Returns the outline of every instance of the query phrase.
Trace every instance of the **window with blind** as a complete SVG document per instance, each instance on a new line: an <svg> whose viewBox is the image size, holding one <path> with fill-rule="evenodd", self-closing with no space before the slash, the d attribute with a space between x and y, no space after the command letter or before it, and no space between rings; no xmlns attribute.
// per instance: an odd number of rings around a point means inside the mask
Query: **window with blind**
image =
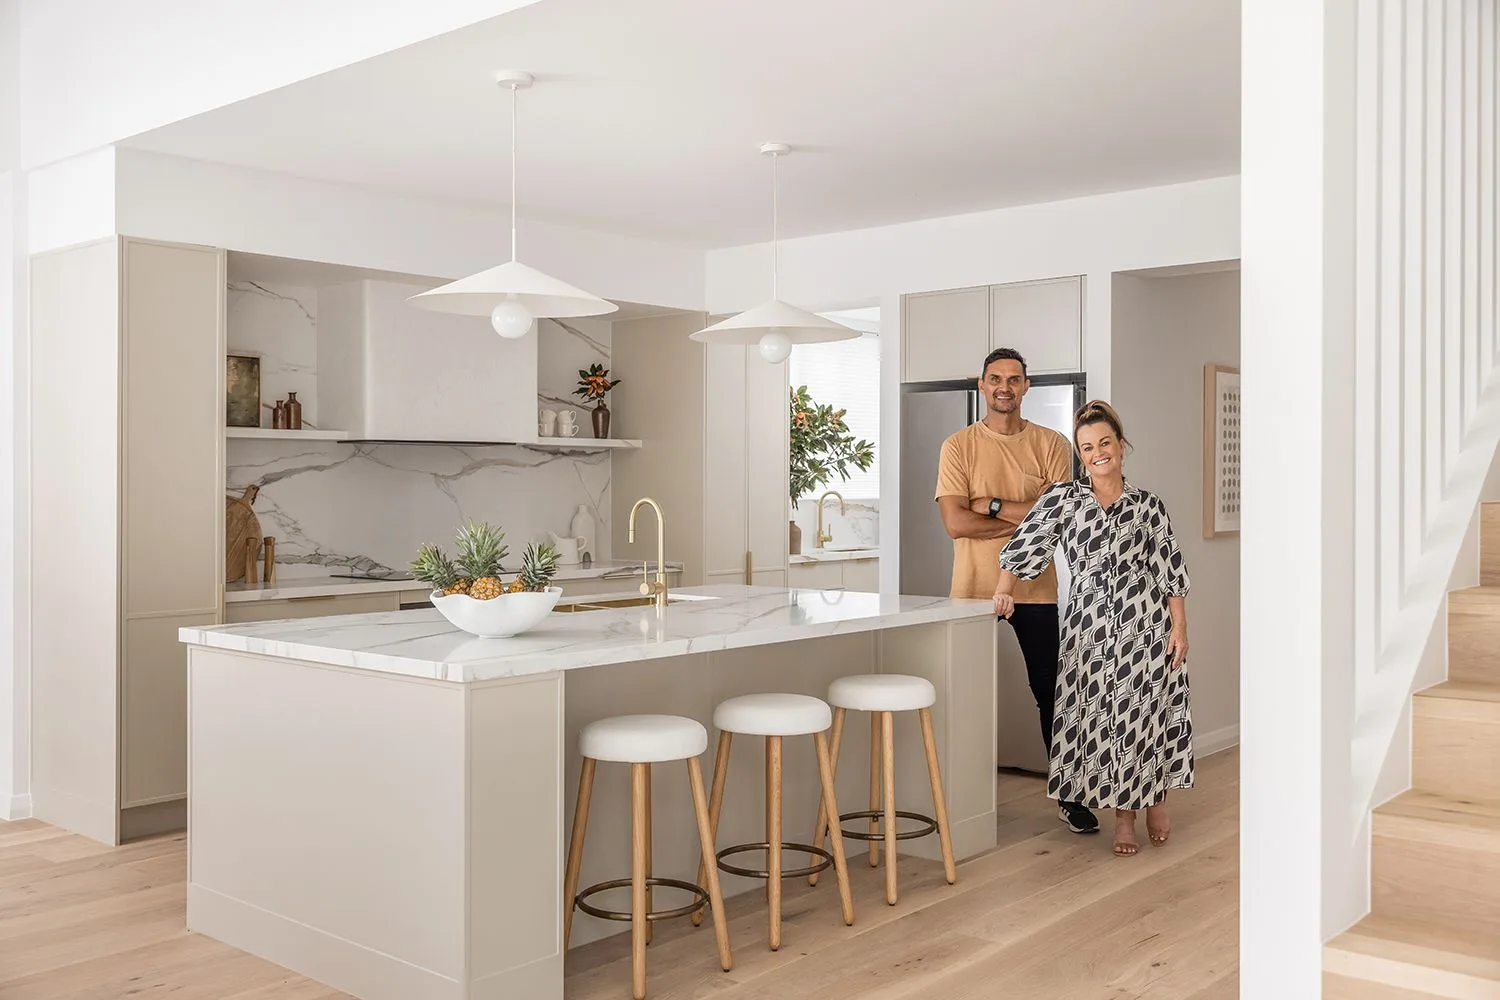
<svg viewBox="0 0 1500 1000"><path fill-rule="evenodd" d="M845 420L854 437L874 442L875 459L868 471L850 469L850 479L841 482L836 473L823 488L837 490L849 501L878 499L881 450L879 437L880 377L880 342L878 336L866 334L858 338L835 342L797 345L787 361L790 387L806 385L814 401L847 410Z"/></svg>

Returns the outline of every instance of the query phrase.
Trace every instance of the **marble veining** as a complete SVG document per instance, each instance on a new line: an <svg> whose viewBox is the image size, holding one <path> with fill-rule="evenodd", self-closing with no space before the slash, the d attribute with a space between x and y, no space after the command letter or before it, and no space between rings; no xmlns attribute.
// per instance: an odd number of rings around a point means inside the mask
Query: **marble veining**
<svg viewBox="0 0 1500 1000"><path fill-rule="evenodd" d="M848 500L845 511L841 513L837 498L829 498L824 507L825 526L834 539L830 544L843 548L855 547L870 549L879 547L879 502L874 500ZM808 496L793 511L792 519L803 529L803 552L812 551L817 523L817 496Z"/></svg>
<svg viewBox="0 0 1500 1000"><path fill-rule="evenodd" d="M294 390L302 407L303 426L317 428L316 354L317 294L316 289L281 285L273 286L251 281L229 281L227 287L226 310L227 347L230 353L257 354L261 360L262 427L270 427L275 402Z"/></svg>
<svg viewBox="0 0 1500 1000"><path fill-rule="evenodd" d="M330 571L406 570L422 542L440 543L452 553L454 532L466 519L487 520L505 529L511 555L504 568L513 573L527 541L545 541L549 531L565 536L578 505L589 508L597 527L590 549L596 561L612 555L609 519L611 456L607 450L554 452L512 445L478 446L269 441L235 438L227 442L226 486L236 494L252 483L261 487L254 507L264 534L276 537L279 579L326 577ZM230 350L260 355L265 427L270 427L273 402L297 390L306 426L317 427L317 336L318 292L315 288L237 280L227 286L227 337ZM547 318L538 322L538 385L549 408L576 408L581 437L589 437L588 410L571 394L580 368L609 361L611 323L587 318L562 321Z"/></svg>
<svg viewBox="0 0 1500 1000"><path fill-rule="evenodd" d="M226 650L455 682L483 681L908 626L994 617L991 602L888 594L718 585L674 590L679 602L659 611L653 607L554 613L532 631L510 638L479 638L453 628L436 609L261 622L178 630L180 641Z"/></svg>
<svg viewBox="0 0 1500 1000"><path fill-rule="evenodd" d="M235 495L252 483L261 487L254 506L263 534L276 537L277 573L282 579L326 575L331 570L406 570L422 542L434 542L454 554L454 533L468 519L485 520L504 529L510 554L504 569L515 571L527 541L545 541L549 531L565 536L577 505L587 505L596 522L595 553L610 553L609 456L607 452L555 453L518 446L462 446L299 442L291 450L285 440L231 439L228 443L227 489Z"/></svg>

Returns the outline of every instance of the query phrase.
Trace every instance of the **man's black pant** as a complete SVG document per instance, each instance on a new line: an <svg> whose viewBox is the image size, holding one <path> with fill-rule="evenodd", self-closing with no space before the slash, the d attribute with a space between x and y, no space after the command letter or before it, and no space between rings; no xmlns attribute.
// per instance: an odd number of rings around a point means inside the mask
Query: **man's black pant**
<svg viewBox="0 0 1500 1000"><path fill-rule="evenodd" d="M1029 685L1037 704L1044 746L1050 760L1060 641L1057 604L1023 604L1017 603L1009 620L1017 639L1025 661Z"/></svg>

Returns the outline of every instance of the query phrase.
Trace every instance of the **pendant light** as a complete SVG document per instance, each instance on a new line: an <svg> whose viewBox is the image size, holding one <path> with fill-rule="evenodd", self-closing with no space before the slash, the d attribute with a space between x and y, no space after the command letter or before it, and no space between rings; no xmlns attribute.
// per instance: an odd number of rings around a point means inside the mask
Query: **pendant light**
<svg viewBox="0 0 1500 1000"><path fill-rule="evenodd" d="M511 339L525 336L536 318L592 316L615 312L618 306L572 286L517 261L516 134L517 91L532 86L535 78L526 71L511 70L498 73L497 82L511 91L511 261L411 296L406 301L417 307L439 312L466 315L489 315L496 334Z"/></svg>
<svg viewBox="0 0 1500 1000"><path fill-rule="evenodd" d="M765 143L759 149L772 159L772 299L690 335L690 339L709 344L738 345L758 344L762 359L773 364L787 360L793 345L854 339L860 336L859 332L834 321L781 301L778 297L777 180L777 160L791 151L784 143Z"/></svg>

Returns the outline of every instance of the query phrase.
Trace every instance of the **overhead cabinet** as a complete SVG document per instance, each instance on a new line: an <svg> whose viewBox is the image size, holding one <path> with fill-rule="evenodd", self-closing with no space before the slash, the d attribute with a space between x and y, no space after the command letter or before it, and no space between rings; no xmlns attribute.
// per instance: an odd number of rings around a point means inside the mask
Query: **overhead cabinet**
<svg viewBox="0 0 1500 1000"><path fill-rule="evenodd" d="M1070 276L1041 280L903 295L903 382L922 382L977 378L985 355L998 347L1017 349L1026 360L1029 374L1073 373L1083 369L1083 276Z"/></svg>

